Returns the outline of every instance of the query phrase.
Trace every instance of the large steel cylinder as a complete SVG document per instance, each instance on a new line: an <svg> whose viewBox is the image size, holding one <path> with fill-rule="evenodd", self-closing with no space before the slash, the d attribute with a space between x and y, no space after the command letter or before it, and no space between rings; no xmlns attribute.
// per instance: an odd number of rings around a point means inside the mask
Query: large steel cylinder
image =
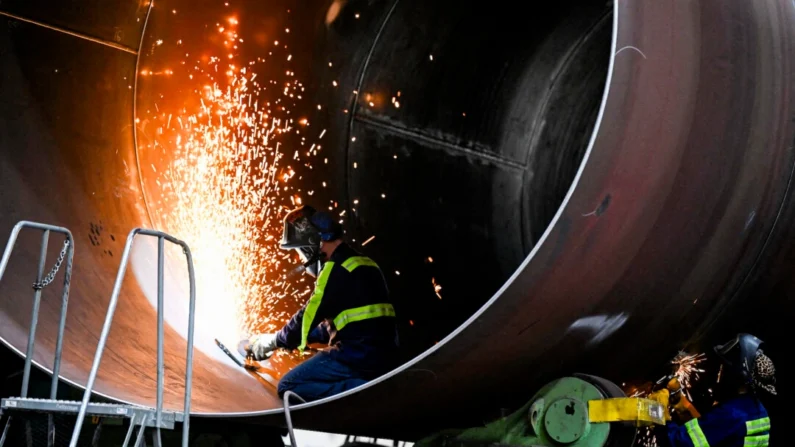
<svg viewBox="0 0 795 447"><path fill-rule="evenodd" d="M181 163L192 155L175 136L191 127L177 117L194 116L193 126L210 121L201 112L232 116L231 109L218 110L221 99L246 97L230 79L247 79L251 102L278 119L279 158L228 172L231 180L274 165L279 195L267 217L271 229L296 197L341 216L350 244L378 261L396 300L405 355L402 366L362 388L302 407L292 416L300 427L338 432L414 436L442 426L465 426L521 401L548 378L577 371L619 380L643 377L686 344L701 345L734 330L755 330L761 338L778 336L777 324L752 325L745 315L769 315L789 310L795 205L792 201L795 6L786 0L604 1L572 0L534 6L532 15L510 2L387 0L314 1L299 5L285 1L193 2L182 0L103 2L84 0L66 5L10 0L0 6L0 238L22 219L67 226L75 233L77 246L61 376L79 387L86 381L126 234L136 226L156 227L184 240L198 251L229 249L223 233L195 230L202 219L175 220L200 194L216 194L217 183L172 185L176 171L199 183L198 169L215 168ZM155 244L142 241L135 249L95 389L112 399L151 405L155 397ZM228 333L233 298L212 283L227 272L209 267L205 254L199 307L193 393L197 416L246 416L255 422L278 423L281 404L273 387L256 381L225 358L212 342L219 332ZM19 353L26 344L40 236L26 232L0 285L0 339ZM184 389L185 295L182 257L168 264L166 352L168 407L180 408ZM44 292L34 360L40 368L51 369L61 291L53 285ZM310 280L279 288L291 292L281 299L248 297L261 314L248 327L276 326L299 307ZM252 194L254 206L277 193L228 186L221 195ZM253 231L251 239L229 236L241 247L273 247L274 242ZM279 258L268 271L267 284L278 282L291 260ZM227 121L231 133L247 131L259 136L251 121ZM207 213L223 214L226 201L210 199ZM208 138L189 147L205 151L216 141ZM52 242L47 264L54 260L60 243ZM245 140L249 150L266 143Z"/></svg>

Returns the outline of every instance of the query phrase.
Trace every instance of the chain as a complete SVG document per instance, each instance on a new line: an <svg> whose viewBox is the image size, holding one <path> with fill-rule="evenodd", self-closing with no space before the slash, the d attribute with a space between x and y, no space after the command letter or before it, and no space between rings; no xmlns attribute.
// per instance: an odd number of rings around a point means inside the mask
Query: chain
<svg viewBox="0 0 795 447"><path fill-rule="evenodd" d="M69 239L66 239L56 262L54 266L41 282L33 282L33 290L41 290L47 286L52 283L62 264L66 255L70 243Z"/></svg>

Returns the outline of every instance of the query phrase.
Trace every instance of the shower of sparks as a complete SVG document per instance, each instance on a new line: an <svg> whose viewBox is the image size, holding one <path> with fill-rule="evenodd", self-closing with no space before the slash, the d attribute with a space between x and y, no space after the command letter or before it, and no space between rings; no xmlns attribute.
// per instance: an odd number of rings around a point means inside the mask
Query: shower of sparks
<svg viewBox="0 0 795 447"><path fill-rule="evenodd" d="M168 154L168 166L160 166L156 183L162 187L162 201L155 225L189 242L192 248L200 300L220 314L231 306L234 310L234 321L218 321L218 331L227 334L245 335L278 329L296 308L310 287L307 282L291 283L284 280L284 273L290 266L290 253L280 250L277 243L281 228L281 219L287 210L302 203L301 190L296 185L296 169L311 168L310 160L301 158L307 152L297 151L287 136L298 131L299 124L306 126L309 121L297 122L291 117L291 109L297 105L291 100L305 89L289 71L289 81L273 80L261 84L257 79L257 68L265 62L261 59L244 63L237 62L238 53L227 53L196 64L188 75L197 86L189 103L196 106L150 114L149 120L159 122L154 143L145 148ZM244 42L237 34L238 19L229 18L223 26L215 26L229 41ZM279 304L283 300L295 301L296 306ZM141 75L155 74L150 69Z"/></svg>
<svg viewBox="0 0 795 447"><path fill-rule="evenodd" d="M699 373L704 373L704 370L697 366L705 360L707 356L703 353L694 354L690 355L684 352L680 352L671 362L677 368L674 374L678 380L683 390L687 393L688 398L692 399L689 392L691 385L691 380L697 380L699 377Z"/></svg>
<svg viewBox="0 0 795 447"><path fill-rule="evenodd" d="M653 431L652 427L647 427L638 429L635 445L641 447L657 447L658 445L656 436Z"/></svg>
<svg viewBox="0 0 795 447"><path fill-rule="evenodd" d="M652 426L637 427L635 441L633 446L638 447L658 447L657 439ZM622 384L622 388L628 397L633 398L639 397L640 398L647 396L650 390L646 389L636 389L633 387L626 388L626 384Z"/></svg>
<svg viewBox="0 0 795 447"><path fill-rule="evenodd" d="M375 235L372 236L362 243L362 246L364 246L368 244L373 240L375 239Z"/></svg>
<svg viewBox="0 0 795 447"><path fill-rule="evenodd" d="M667 383L673 376L677 379L688 399L692 400L689 391L693 381L698 380L699 374L705 371L698 366L707 359L705 353L689 354L681 351L670 361L675 369L672 375L663 376L656 382L658 385ZM644 447L658 447L657 439L651 427L638 428L635 446ZM644 397L648 395L651 388L645 388L637 389L633 387L626 387L625 382L621 387L629 397Z"/></svg>

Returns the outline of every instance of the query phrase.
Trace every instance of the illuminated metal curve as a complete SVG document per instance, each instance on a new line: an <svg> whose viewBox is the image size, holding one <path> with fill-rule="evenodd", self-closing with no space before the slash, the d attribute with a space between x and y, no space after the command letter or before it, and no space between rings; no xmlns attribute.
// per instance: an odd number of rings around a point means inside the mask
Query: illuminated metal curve
<svg viewBox="0 0 795 447"><path fill-rule="evenodd" d="M318 402L293 407L296 426L340 432L407 435L446 425L459 425L485 417L484 409L518 401L547 377L577 369L607 377L631 377L642 374L680 344L710 337L715 324L730 322L756 271L765 268L763 250L791 220L789 190L793 165L790 147L793 137L793 44L795 16L791 2L701 2L697 4L617 1L614 5L610 66L596 126L579 170L552 222L513 274L481 308L439 343L394 371L360 389ZM138 173L132 163L132 134L122 138L115 129L128 128L134 117L121 107L96 132L119 140L127 159L100 154L90 161L79 160L82 149L65 150L45 137L28 134L0 139L3 149L0 186L17 194L2 197L3 233L21 216L72 228L91 223L90 235L78 235L72 298L64 350L63 379L79 384L85 380L116 264L112 257L84 247L111 245L106 236L146 222ZM128 281L129 295L122 301L95 389L107 396L140 404L154 401L154 339L145 322L154 323L154 314L134 282ZM273 394L232 367L197 352L193 403L198 415L248 417L255 422L280 423L281 403ZM0 308L4 318L0 334L10 347L24 346L26 281L3 280ZM54 337L47 325L57 306L44 300L35 363L47 370ZM97 164L119 175L108 181L90 180L120 195L93 200L91 191L71 186L87 182ZM184 341L173 331L167 334L167 364L181 364ZM22 278L38 249L30 240L22 257L8 268ZM6 79L31 70L23 64L0 60ZM26 165L36 154L40 160L64 159L65 168ZM182 395L179 385L167 390L166 402L178 407ZM106 64L134 64L130 55L107 54ZM5 89L0 97L5 104L20 104L19 93ZM10 150L28 139L37 140L24 156ZM1 44L10 49L14 33L5 25ZM13 123L8 107L1 110L0 123ZM171 383L178 383L179 366L167 372ZM114 222L103 223L93 217L114 216ZM73 217L75 207L91 217ZM44 188L29 182L44 177ZM52 108L62 111L59 100L53 99Z"/></svg>

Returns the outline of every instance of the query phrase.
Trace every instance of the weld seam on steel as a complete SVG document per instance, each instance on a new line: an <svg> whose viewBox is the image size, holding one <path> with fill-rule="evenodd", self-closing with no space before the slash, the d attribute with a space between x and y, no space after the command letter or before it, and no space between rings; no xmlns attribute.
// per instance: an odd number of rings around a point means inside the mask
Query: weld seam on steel
<svg viewBox="0 0 795 447"><path fill-rule="evenodd" d="M12 14L4 11L0 11L0 16L4 16L15 20L35 25L47 29L95 43L131 54L137 55L138 51L120 44L84 34L56 26Z"/></svg>
<svg viewBox="0 0 795 447"><path fill-rule="evenodd" d="M132 112L133 120L133 145L137 170L137 174L141 191L141 196L143 200L146 213L150 226L154 226L154 222L152 218L152 214L148 203L145 185L143 180L138 149L138 127L135 121L137 117L137 92L139 76L139 70L141 57L141 53L151 13L153 6L154 0L150 0L149 5L141 31L135 65L133 84Z"/></svg>
<svg viewBox="0 0 795 447"><path fill-rule="evenodd" d="M399 127L381 120L357 114L353 117L354 121L374 127L392 134L409 137L410 139L464 154L468 156L485 160L503 166L518 170L525 170L525 165L520 162L503 157L454 144L446 141L423 134L416 130L403 127Z"/></svg>
<svg viewBox="0 0 795 447"><path fill-rule="evenodd" d="M401 0L395 0L388 11L374 37L368 53L361 66L361 72L358 77L356 87L356 92L360 92L373 54L382 34L398 5ZM343 171L343 178L346 179L345 190L346 195L345 200L348 201L352 195L351 192L351 180L349 164L351 157L351 143L346 143L344 152L345 160ZM358 94L354 94L349 107L350 115L347 125L345 142L351 141L351 135L353 131L354 120L358 107Z"/></svg>

